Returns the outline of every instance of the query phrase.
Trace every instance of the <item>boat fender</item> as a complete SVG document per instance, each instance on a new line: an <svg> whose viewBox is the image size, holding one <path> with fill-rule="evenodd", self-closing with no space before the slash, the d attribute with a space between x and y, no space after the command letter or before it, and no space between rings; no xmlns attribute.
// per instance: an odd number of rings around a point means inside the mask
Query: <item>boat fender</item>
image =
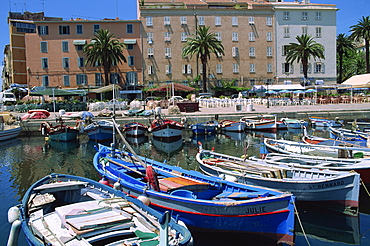
<svg viewBox="0 0 370 246"><path fill-rule="evenodd" d="M233 176L229 175L221 174L218 176L224 180L232 182L237 182L237 178Z"/></svg>
<svg viewBox="0 0 370 246"><path fill-rule="evenodd" d="M139 200L144 204L148 206L150 205L150 200L147 195L143 194L137 197L138 201Z"/></svg>
<svg viewBox="0 0 370 246"><path fill-rule="evenodd" d="M146 175L148 179L150 187L155 191L160 191L159 187L159 183L158 180L157 175L152 166L148 165L146 169Z"/></svg>
<svg viewBox="0 0 370 246"><path fill-rule="evenodd" d="M120 179L119 179L114 183L113 188L116 190L120 190L121 192L122 188L120 183Z"/></svg>
<svg viewBox="0 0 370 246"><path fill-rule="evenodd" d="M18 246L18 240L21 227L21 221L19 220L15 220L12 224L9 235L8 239L7 246Z"/></svg>
<svg viewBox="0 0 370 246"><path fill-rule="evenodd" d="M19 219L20 217L20 212L18 207L14 206L10 208L9 207L8 214L8 222L11 224L15 221Z"/></svg>
<svg viewBox="0 0 370 246"><path fill-rule="evenodd" d="M241 158L245 160L246 159L250 156L248 155L242 155Z"/></svg>
<svg viewBox="0 0 370 246"><path fill-rule="evenodd" d="M110 186L109 185L109 182L106 177L103 176L101 180L99 180L99 183L106 185Z"/></svg>

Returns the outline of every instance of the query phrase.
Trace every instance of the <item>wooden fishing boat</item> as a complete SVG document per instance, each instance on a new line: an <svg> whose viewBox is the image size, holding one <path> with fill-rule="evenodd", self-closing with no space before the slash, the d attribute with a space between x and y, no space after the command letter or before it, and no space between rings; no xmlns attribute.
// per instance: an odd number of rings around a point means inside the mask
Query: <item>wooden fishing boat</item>
<svg viewBox="0 0 370 246"><path fill-rule="evenodd" d="M218 126L218 122L216 121L211 120L209 121L193 124L189 126L193 133L197 135L197 134L202 135L207 134L211 134L216 132Z"/></svg>
<svg viewBox="0 0 370 246"><path fill-rule="evenodd" d="M352 153L351 151L344 148L339 151L341 157L331 157L322 153L321 154L316 151L315 145L310 145L303 143L298 143L293 141L268 139L264 139L264 144L269 152L264 159L268 164L279 164L283 163L287 165L303 168L309 168L328 169L338 171L354 171L360 174L361 179L366 185L370 185L370 156L365 156L362 158L352 158L347 155Z"/></svg>
<svg viewBox="0 0 370 246"><path fill-rule="evenodd" d="M48 136L50 140L57 141L61 141L65 142L72 141L76 140L78 135L79 135L79 129L63 124L63 122L60 124L53 126L52 123L46 121L41 123L40 128L42 135L47 136Z"/></svg>
<svg viewBox="0 0 370 246"><path fill-rule="evenodd" d="M326 146L355 146L360 147L367 148L367 140L365 140L361 138L345 138L341 139L327 138L304 134L302 138L302 142L309 144L314 144Z"/></svg>
<svg viewBox="0 0 370 246"><path fill-rule="evenodd" d="M337 128L329 127L329 129L330 133L337 137L335 138L342 139L351 139L355 138L356 139L363 139L367 140L368 139L370 135L368 132L358 131L353 131L348 129L342 128Z"/></svg>
<svg viewBox="0 0 370 246"><path fill-rule="evenodd" d="M275 132L280 129L283 130L283 129L287 129L287 126L281 122L277 121L276 116L277 115L260 115L256 116L246 116L241 118L241 122L242 121L246 123L246 128L247 130L258 131L262 131Z"/></svg>
<svg viewBox="0 0 370 246"><path fill-rule="evenodd" d="M148 132L148 127L145 125L141 123L137 122L134 122L126 124L123 127L123 132L127 133L126 134L126 135L133 136L141 136Z"/></svg>
<svg viewBox="0 0 370 246"><path fill-rule="evenodd" d="M3 116L1 114L0 117L0 141L4 141L10 139L16 138L20 133L22 131L22 127L19 125L13 124L15 125L10 125L6 124Z"/></svg>
<svg viewBox="0 0 370 246"><path fill-rule="evenodd" d="M360 175L353 172L343 172L328 170L306 169L289 166L282 163L279 165L272 165L267 163L260 159L249 160L202 149L200 144L200 150L196 156L197 161L201 170L208 175L217 176L222 176L227 179L250 185L255 185L292 192L299 202L310 202L326 206L339 211L357 214L359 205Z"/></svg>
<svg viewBox="0 0 370 246"><path fill-rule="evenodd" d="M163 215L145 205L141 201L127 196L123 193L104 184L82 177L60 174L51 174L34 183L25 194L20 205L10 209L12 227L21 226L27 241L30 245L79 245L83 246L100 245L140 245L144 242L156 245L160 243L164 245L188 245L193 241L189 230L172 220L168 212Z"/></svg>
<svg viewBox="0 0 370 246"><path fill-rule="evenodd" d="M343 126L343 121L339 120L337 116L334 121L326 118L321 117L317 117L311 116L313 117L309 117L310 121L313 126L324 127L339 127Z"/></svg>
<svg viewBox="0 0 370 246"><path fill-rule="evenodd" d="M246 123L242 121L235 121L226 119L219 121L219 128L223 131L238 132L242 132L244 131L246 127Z"/></svg>
<svg viewBox="0 0 370 246"><path fill-rule="evenodd" d="M183 124L180 123L174 120L168 119L157 119L153 120L149 128L149 132L151 132L155 137L166 138L177 138L181 135L184 128Z"/></svg>
<svg viewBox="0 0 370 246"><path fill-rule="evenodd" d="M173 216L179 216L187 226L195 230L255 234L263 235L272 238L281 243L293 244L294 215L294 198L292 194L262 187L253 186L231 182L217 177L211 177L192 170L186 170L179 167L169 165L144 157L136 155L133 151L116 150L112 152L110 147L100 145L93 161L96 170L112 184L119 181L124 191L135 197L146 195L150 206L160 211L171 210Z"/></svg>
<svg viewBox="0 0 370 246"><path fill-rule="evenodd" d="M86 126L83 127L83 132L87 133L88 136L90 140L98 141L102 141L111 140L113 137L113 133L114 125L112 121L104 120L100 120L98 121L94 121Z"/></svg>
<svg viewBox="0 0 370 246"><path fill-rule="evenodd" d="M308 127L308 122L307 122L303 120L287 118L288 117L284 117L280 119L281 122L286 125L288 129L301 129L305 127Z"/></svg>

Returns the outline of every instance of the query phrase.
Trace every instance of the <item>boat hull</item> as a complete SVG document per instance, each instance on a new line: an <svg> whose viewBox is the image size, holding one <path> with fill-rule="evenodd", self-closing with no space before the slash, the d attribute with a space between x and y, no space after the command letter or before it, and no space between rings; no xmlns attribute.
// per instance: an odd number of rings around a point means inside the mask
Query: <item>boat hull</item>
<svg viewBox="0 0 370 246"><path fill-rule="evenodd" d="M94 157L94 165L98 172L112 182L116 182L119 178L124 192L136 197L141 196L144 192L150 201L150 206L161 212L171 210L173 216L178 216L184 221L186 225L192 228L202 230L253 233L261 234L271 237L275 237L277 241L292 244L293 234L291 230L294 223L293 206L294 198L291 194L283 193L275 197L267 197L259 199L227 200L218 202L206 197L209 196L214 197L219 190L206 191L200 190L192 190L197 198L177 195L156 191L146 188L146 183L139 182L139 180L124 173L120 167L115 167L111 164L104 167L100 161L101 157L105 156L101 149ZM183 169L167 165L142 157L140 157L156 168L163 168L174 173L182 171ZM201 174L197 172L191 171L192 174L199 175L206 180L213 180L212 178ZM124 165L128 166L132 169L140 169L137 165L125 162ZM161 176L167 171L160 171L163 169L155 171ZM217 178L218 182L224 183L228 182ZM240 188L244 185L234 184L232 185Z"/></svg>
<svg viewBox="0 0 370 246"><path fill-rule="evenodd" d="M245 131L246 127L246 123L244 122L226 122L224 123L220 123L220 126L221 130L225 131L236 132L241 132Z"/></svg>
<svg viewBox="0 0 370 246"><path fill-rule="evenodd" d="M123 131L128 135L133 137L136 136L141 136L145 135L145 134L148 130L149 129L145 126L140 124L129 124L125 126Z"/></svg>
<svg viewBox="0 0 370 246"><path fill-rule="evenodd" d="M151 129L151 131L154 137L163 138L170 138L177 137L181 136L183 128L176 125L168 124L165 124L161 125Z"/></svg>
<svg viewBox="0 0 370 246"><path fill-rule="evenodd" d="M211 123L206 122L202 123L199 123L191 125L190 127L193 133L197 135L202 135L215 133L217 129L218 124L216 123Z"/></svg>
<svg viewBox="0 0 370 246"><path fill-rule="evenodd" d="M5 128L4 130L0 131L0 141L6 141L4 140L12 139L18 136L22 130L22 127L18 126L20 127L10 128Z"/></svg>

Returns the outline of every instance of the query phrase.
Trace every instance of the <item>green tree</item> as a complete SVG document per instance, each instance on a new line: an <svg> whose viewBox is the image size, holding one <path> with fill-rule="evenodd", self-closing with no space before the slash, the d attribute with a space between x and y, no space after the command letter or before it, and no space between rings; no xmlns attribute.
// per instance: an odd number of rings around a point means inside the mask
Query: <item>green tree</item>
<svg viewBox="0 0 370 246"><path fill-rule="evenodd" d="M324 47L320 44L313 40L313 39L310 35L304 34L300 36L295 37L297 38L298 43L290 43L287 47L287 51L286 62L291 64L296 61L302 63L304 78L307 79L308 66L308 62L312 56L315 61L317 57L318 58L321 59L325 59L324 52Z"/></svg>
<svg viewBox="0 0 370 246"><path fill-rule="evenodd" d="M343 79L343 57L344 55L348 55L351 51L355 51L355 48L353 44L351 39L347 36L344 34L342 33L337 36L336 47L336 48L338 55L338 63L339 61L338 67L339 75L338 79L338 83L342 83L343 82L342 77Z"/></svg>
<svg viewBox="0 0 370 246"><path fill-rule="evenodd" d="M196 30L196 34L191 37L188 37L182 53L183 57L196 55L197 59L199 58L201 62L202 66L203 93L207 91L207 63L210 58L210 54L213 53L217 56L218 55L224 55L224 47L221 41L218 40L215 33L209 32L209 27L201 26Z"/></svg>
<svg viewBox="0 0 370 246"><path fill-rule="evenodd" d="M369 48L370 42L370 16L364 17L363 15L361 20L359 20L357 24L350 27L350 33L351 31L350 39L351 37L354 41L358 41L360 42L365 39L365 44L366 64L366 72L370 74L370 56L369 58L370 50L370 46Z"/></svg>
<svg viewBox="0 0 370 246"><path fill-rule="evenodd" d="M109 85L109 76L110 70L112 65L124 62L126 62L126 58L123 54L123 50L127 47L117 39L114 34L109 31L110 30L99 29L94 35L90 43L84 45L83 50L87 57L86 64L91 64L89 65L95 66L95 64L100 64L103 66L105 81L105 85Z"/></svg>

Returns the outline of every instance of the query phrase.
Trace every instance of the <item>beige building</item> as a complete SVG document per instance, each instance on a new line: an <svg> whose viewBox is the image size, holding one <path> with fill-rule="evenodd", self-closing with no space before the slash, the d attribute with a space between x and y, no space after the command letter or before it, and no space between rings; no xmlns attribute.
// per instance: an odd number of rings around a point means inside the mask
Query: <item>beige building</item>
<svg viewBox="0 0 370 246"><path fill-rule="evenodd" d="M179 1L157 0L147 0L138 6L142 24L144 70L143 78L145 86L153 86L172 81L190 84L202 71L200 61L194 57L182 58L181 53L187 37L195 33L197 26L210 26L210 31L215 33L224 46L225 56L212 55L208 65L209 88L216 86L222 86L222 81L233 81L235 85L246 87L256 84L272 83L274 79L275 64L274 59L274 15L271 3L266 2L245 0L241 1L230 1L223 0L211 1L185 0Z"/></svg>

